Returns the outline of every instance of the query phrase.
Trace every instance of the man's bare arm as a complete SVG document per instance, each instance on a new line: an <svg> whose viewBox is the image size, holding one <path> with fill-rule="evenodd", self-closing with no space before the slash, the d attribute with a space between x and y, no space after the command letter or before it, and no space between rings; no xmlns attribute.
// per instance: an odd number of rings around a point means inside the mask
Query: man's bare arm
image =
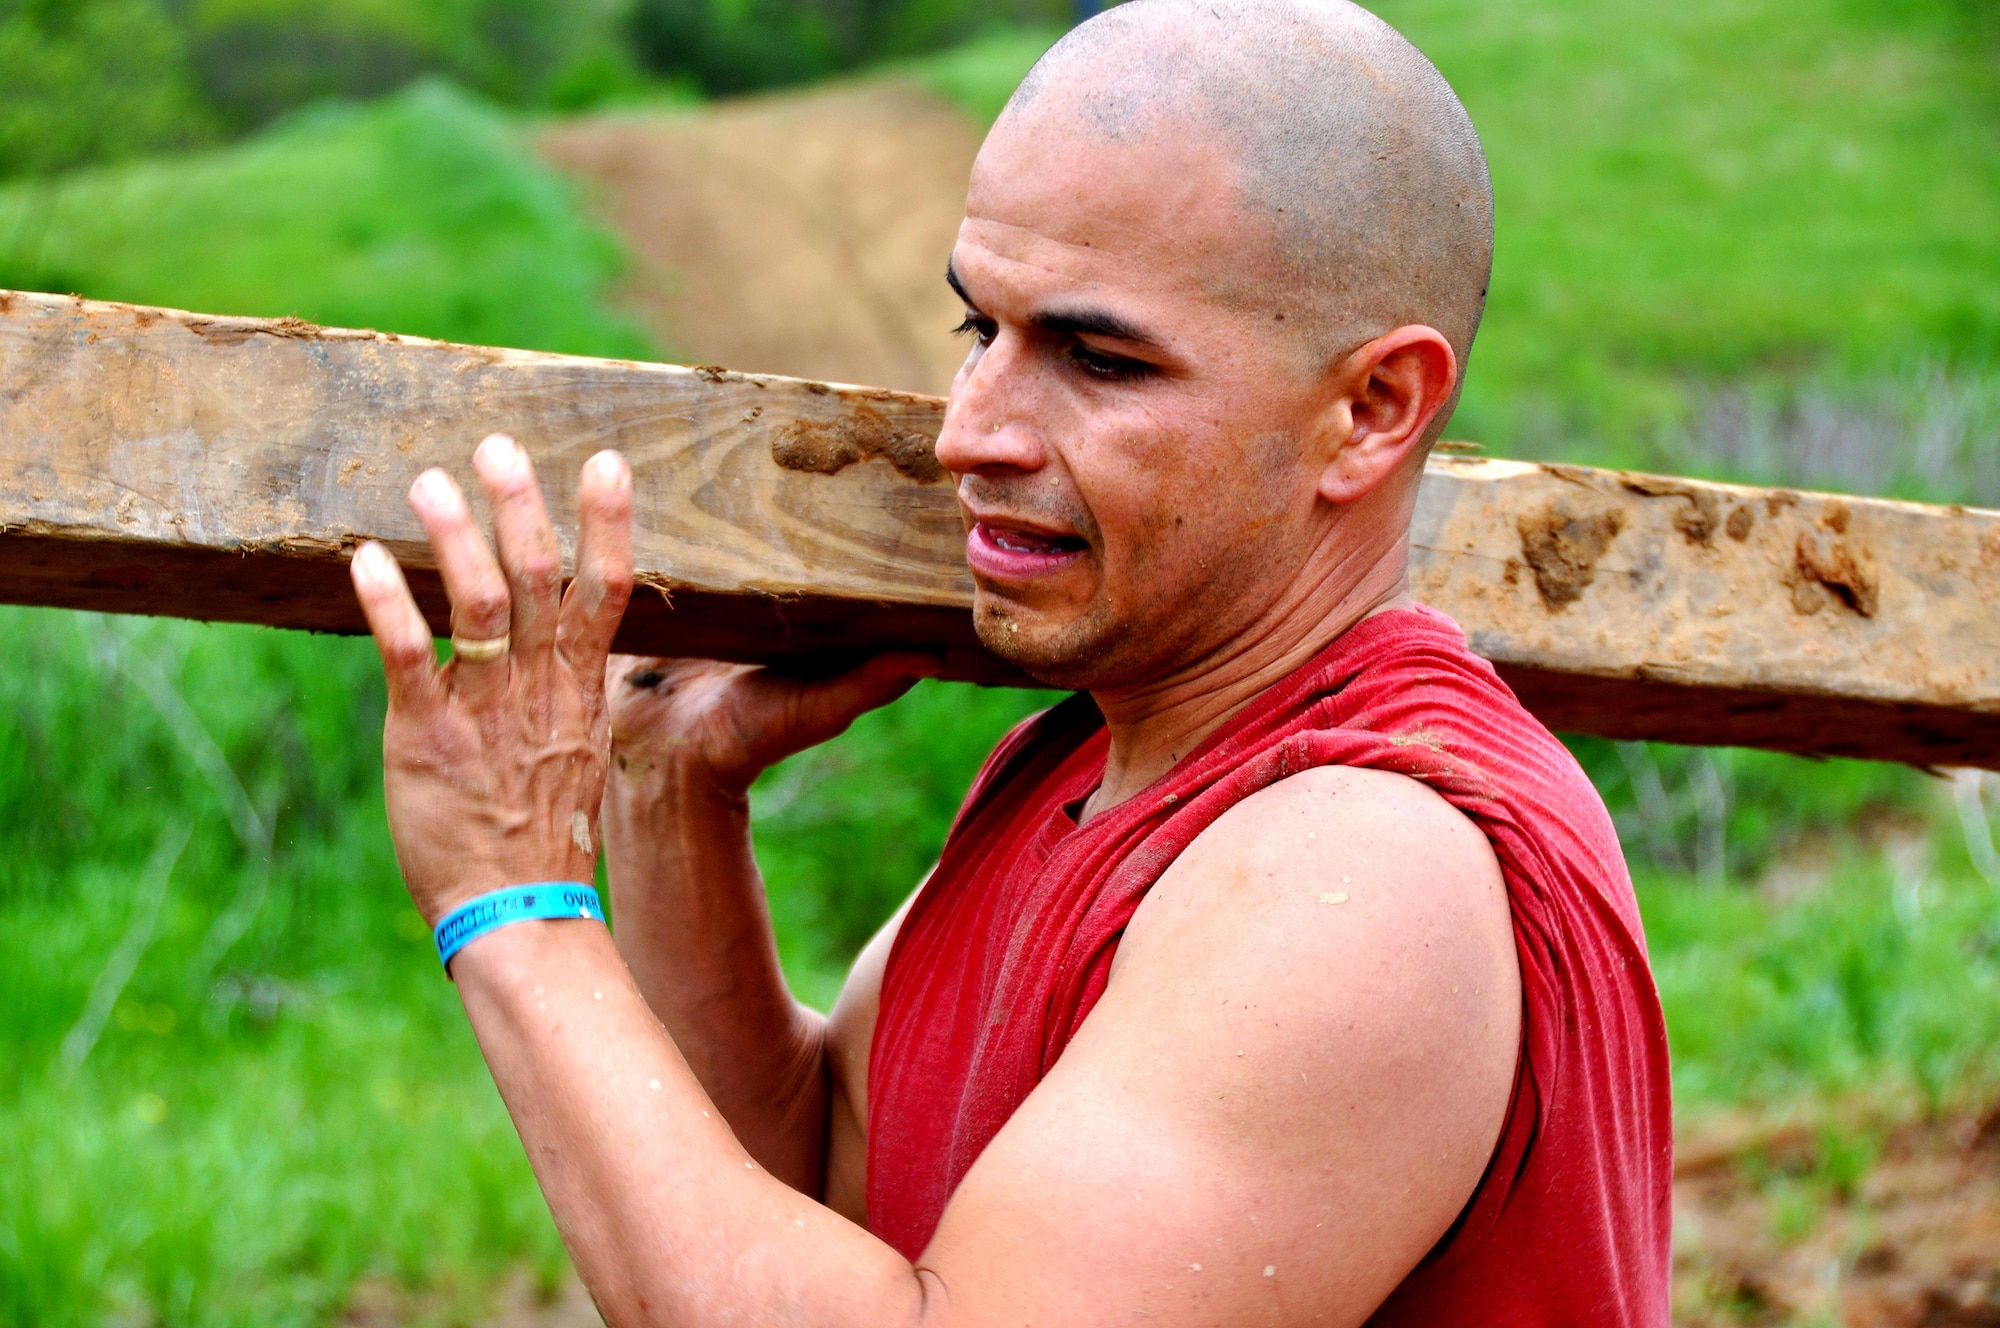
<svg viewBox="0 0 2000 1328"><path fill-rule="evenodd" d="M584 1277L612 1326L772 1321L851 1325L1125 1321L1142 1310L1150 1323L1361 1322L1422 1257L1470 1197L1498 1136L1519 1043L1519 980L1499 872L1481 835L1432 793L1392 775L1332 770L1297 777L1238 808L1204 835L1158 885L1127 933L1108 992L1062 1060L972 1169L915 1269L863 1230L763 1174L714 1116L669 1041L647 1017L600 933L553 923L510 928L471 947L459 981L475 1026Z"/></svg>
<svg viewBox="0 0 2000 1328"><path fill-rule="evenodd" d="M918 657L879 660L832 679L800 680L737 665L615 656L605 676L614 742L603 807L604 846L620 952L647 1004L663 1023L701 1084L752 1157L773 1174L815 1198L825 1193L830 1106L846 1087L840 1072L849 1056L828 1059L826 1018L795 1000L783 977L750 831L748 786L768 764L844 730L855 716L901 695L928 662Z"/></svg>
<svg viewBox="0 0 2000 1328"><path fill-rule="evenodd" d="M1481 832L1433 792L1396 774L1329 768L1299 774L1237 806L1194 842L1150 893L1124 936L1106 993L1060 1061L983 1154L958 1189L920 1266L936 1270L955 1322L1031 1323L1305 1324L1361 1324L1411 1271L1463 1210L1490 1159L1509 1101L1521 1037L1519 965L1499 865Z"/></svg>

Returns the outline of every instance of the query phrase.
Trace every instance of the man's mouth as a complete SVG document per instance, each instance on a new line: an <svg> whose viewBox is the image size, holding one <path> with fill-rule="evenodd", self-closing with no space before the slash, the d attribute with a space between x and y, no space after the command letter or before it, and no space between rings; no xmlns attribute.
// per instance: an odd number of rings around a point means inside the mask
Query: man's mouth
<svg viewBox="0 0 2000 1328"><path fill-rule="evenodd" d="M1087 547L1085 540L1071 536L1049 534L982 520L974 526L967 539L967 560L974 571L997 579L1018 580L1047 574L1065 567L1078 559Z"/></svg>

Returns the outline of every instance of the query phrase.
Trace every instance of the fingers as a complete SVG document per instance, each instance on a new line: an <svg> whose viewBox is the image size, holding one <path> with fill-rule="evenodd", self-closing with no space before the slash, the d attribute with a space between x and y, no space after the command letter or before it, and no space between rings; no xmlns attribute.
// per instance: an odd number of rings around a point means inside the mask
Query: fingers
<svg viewBox="0 0 2000 1328"><path fill-rule="evenodd" d="M491 511L500 566L511 598L512 651L517 662L534 667L546 660L555 645L562 573L560 548L528 457L514 440L499 433L487 437L474 452L474 467L485 490Z"/></svg>
<svg viewBox="0 0 2000 1328"><path fill-rule="evenodd" d="M509 636L511 611L509 587L457 484L444 471L432 469L419 476L410 493L410 502L427 531L452 608L451 628L454 636L478 642ZM453 665L458 691L474 699L489 694L504 683L510 666L506 652L489 659L455 658Z"/></svg>
<svg viewBox="0 0 2000 1328"><path fill-rule="evenodd" d="M789 745L793 751L823 742L845 731L860 715L896 700L923 678L937 676L943 664L937 657L908 651L875 656L842 675L799 687Z"/></svg>
<svg viewBox="0 0 2000 1328"><path fill-rule="evenodd" d="M401 709L420 709L431 703L437 693L437 669L430 630L411 594L399 566L385 548L372 541L360 546L351 560L350 573L368 625L382 658L391 706Z"/></svg>
<svg viewBox="0 0 2000 1328"><path fill-rule="evenodd" d="M608 653L631 593L633 581L631 476L624 459L614 451L599 452L585 465L579 491L580 527L576 577L562 602L558 631L558 653L584 678L594 679L602 675Z"/></svg>

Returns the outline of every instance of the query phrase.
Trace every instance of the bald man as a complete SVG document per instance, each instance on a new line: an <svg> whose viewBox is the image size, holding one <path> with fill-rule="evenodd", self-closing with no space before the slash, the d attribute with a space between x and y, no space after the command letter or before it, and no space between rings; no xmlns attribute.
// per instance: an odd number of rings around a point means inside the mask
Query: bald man
<svg viewBox="0 0 2000 1328"><path fill-rule="evenodd" d="M474 459L494 516L497 560L448 477L432 471L412 490L453 602L456 658L442 669L391 557L365 546L353 574L388 669L387 800L405 880L429 920L500 916L488 892L526 883L591 881L600 811L618 934L585 919L527 921L482 933L450 968L578 1269L610 1325L1168 1324L1665 1325L1671 1125L1664 1037L1630 884L1604 809L1563 748L1526 714L1449 621L1406 597L1407 534L1425 454L1449 415L1482 308L1490 256L1490 190L1475 131L1442 77L1388 26L1339 0L1134 0L1076 29L1030 74L980 152L950 269L971 343L936 451L957 480L982 641L1072 698L1010 734L982 771L930 877L862 954L830 1018L800 1006L783 984L748 831L747 790L759 772L905 690L931 662L894 656L817 684L743 667L605 657L631 584L629 471L609 452L585 467L576 581L559 601L561 560L526 455L497 436Z"/></svg>

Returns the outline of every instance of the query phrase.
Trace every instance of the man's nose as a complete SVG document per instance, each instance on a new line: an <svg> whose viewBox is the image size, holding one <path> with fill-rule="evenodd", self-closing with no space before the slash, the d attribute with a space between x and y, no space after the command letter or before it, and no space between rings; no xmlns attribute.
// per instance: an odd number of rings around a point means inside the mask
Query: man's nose
<svg viewBox="0 0 2000 1328"><path fill-rule="evenodd" d="M1033 360L1017 338L1003 331L992 343L968 359L953 387L936 447L937 461L953 474L1037 471L1047 462L1047 456L1034 410L1039 394L1033 379Z"/></svg>

